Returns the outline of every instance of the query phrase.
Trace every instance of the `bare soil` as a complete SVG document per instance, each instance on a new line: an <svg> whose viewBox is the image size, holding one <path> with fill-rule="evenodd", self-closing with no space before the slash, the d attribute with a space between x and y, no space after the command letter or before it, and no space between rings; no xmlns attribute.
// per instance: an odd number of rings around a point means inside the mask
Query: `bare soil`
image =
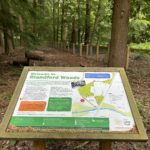
<svg viewBox="0 0 150 150"><path fill-rule="evenodd" d="M129 79L130 84L132 88L135 99L137 103L138 108L143 120L149 138L148 142L143 143L139 142L113 142L112 149L115 150L150 150L150 58L146 58L135 53L130 55L130 59L129 68L126 72ZM0 54L0 123L1 123L14 90L18 81L20 75L22 71L23 67L22 65L14 66L12 63L14 59L24 58L24 50L18 47L13 55L9 56L3 55L5 54ZM84 67L82 66L91 67L97 66L100 67L106 66L105 61L105 56L100 54L100 61L98 62L92 58L88 59L84 57L75 56L70 53L65 52L61 52L57 50L48 48L44 48L45 57L45 61L38 61L30 62L34 65L38 65L43 66L41 65L53 66L57 67L58 66L72 67L77 66ZM48 150L71 150L75 149L80 150L95 150L99 148L99 142L95 141L58 141L53 140L47 141L46 148ZM32 141L18 141L0 140L0 150L32 150ZM41 47L40 50L44 50Z"/></svg>

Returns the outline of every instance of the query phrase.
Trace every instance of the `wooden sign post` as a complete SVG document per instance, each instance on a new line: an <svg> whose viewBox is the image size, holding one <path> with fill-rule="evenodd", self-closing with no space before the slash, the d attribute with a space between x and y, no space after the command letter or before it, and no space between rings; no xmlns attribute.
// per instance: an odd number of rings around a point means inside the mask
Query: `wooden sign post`
<svg viewBox="0 0 150 150"><path fill-rule="evenodd" d="M34 149L39 149L41 150L45 148L44 140L52 139L55 140L96 140L100 142L103 150L111 149L111 141L146 141L148 138L146 133L139 113L127 78L124 69L120 68L101 68L95 67L91 68L67 67L25 67L22 73L3 120L0 126L0 139L34 140Z"/></svg>

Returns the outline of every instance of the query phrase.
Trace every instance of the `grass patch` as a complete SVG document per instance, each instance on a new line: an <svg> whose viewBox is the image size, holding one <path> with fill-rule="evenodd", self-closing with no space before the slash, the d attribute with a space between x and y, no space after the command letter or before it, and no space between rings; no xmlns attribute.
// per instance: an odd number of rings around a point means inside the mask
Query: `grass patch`
<svg viewBox="0 0 150 150"><path fill-rule="evenodd" d="M131 51L132 52L136 53L138 58L148 58L149 60L150 56L150 42L145 42L147 43L138 43L140 44L135 43L131 43L129 46L129 47Z"/></svg>
<svg viewBox="0 0 150 150"><path fill-rule="evenodd" d="M147 43L138 43L140 44L134 43L132 43L128 46L132 49L134 49L141 50L150 51L150 42L145 42Z"/></svg>

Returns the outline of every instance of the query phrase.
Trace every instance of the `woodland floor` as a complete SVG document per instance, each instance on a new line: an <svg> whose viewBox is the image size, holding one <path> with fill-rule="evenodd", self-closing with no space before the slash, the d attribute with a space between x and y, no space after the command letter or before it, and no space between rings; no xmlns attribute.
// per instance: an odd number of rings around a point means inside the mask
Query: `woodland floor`
<svg viewBox="0 0 150 150"><path fill-rule="evenodd" d="M127 75L135 97L139 110L144 122L147 132L149 138L148 142L144 143L138 142L114 142L112 146L114 150L150 150L150 58L146 58L136 53L130 55L130 61L129 68L127 71ZM24 50L20 49L16 49L14 54L10 56L7 56L3 54L0 54L0 124L2 120L5 113L10 100L20 75L23 68L21 65L17 66L12 65L13 58L17 58L24 57ZM92 59L87 59L83 57L75 56L69 53L63 52L59 52L53 49L45 48L46 58L49 66L65 66L69 67L78 66L91 66L89 67L96 66L101 67L106 65L104 64L105 60L102 54L101 62L97 62ZM83 141L58 141L52 140L54 141L48 141L46 145L46 150L74 150L72 149L81 150L97 150L99 146L99 142ZM32 141L16 141L0 140L0 150L32 150ZM34 65L40 65L39 62L35 62Z"/></svg>

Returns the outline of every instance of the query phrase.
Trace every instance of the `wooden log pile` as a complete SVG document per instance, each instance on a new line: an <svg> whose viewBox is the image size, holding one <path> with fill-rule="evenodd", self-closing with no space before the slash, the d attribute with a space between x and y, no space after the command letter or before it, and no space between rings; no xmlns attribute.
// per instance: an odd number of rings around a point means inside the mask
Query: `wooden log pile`
<svg viewBox="0 0 150 150"><path fill-rule="evenodd" d="M25 56L17 57L14 58L12 62L13 65L18 66L28 66L32 64L30 62L32 61L33 64L33 61L44 61L45 60L45 56L43 51L35 50L37 51L25 51Z"/></svg>
<svg viewBox="0 0 150 150"><path fill-rule="evenodd" d="M30 60L36 60L41 61L45 60L45 56L43 51L26 51L25 54L26 60L27 58L28 66L30 64Z"/></svg>

